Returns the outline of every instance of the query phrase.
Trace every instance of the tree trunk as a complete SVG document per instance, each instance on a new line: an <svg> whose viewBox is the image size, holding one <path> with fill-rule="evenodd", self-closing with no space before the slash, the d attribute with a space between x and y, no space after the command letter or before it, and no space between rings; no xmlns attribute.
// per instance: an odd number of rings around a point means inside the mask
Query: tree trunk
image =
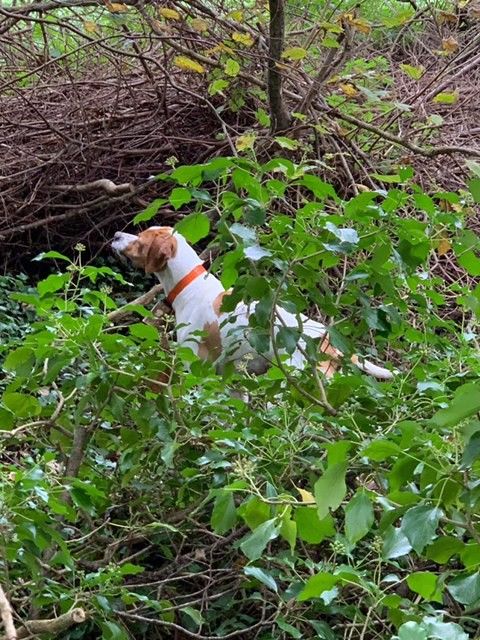
<svg viewBox="0 0 480 640"><path fill-rule="evenodd" d="M280 61L284 45L285 29L284 0L269 0L270 21L269 34L268 86L268 91L272 133L276 133L288 129L290 124L290 117L284 103L282 93L282 75L280 70L276 64Z"/></svg>

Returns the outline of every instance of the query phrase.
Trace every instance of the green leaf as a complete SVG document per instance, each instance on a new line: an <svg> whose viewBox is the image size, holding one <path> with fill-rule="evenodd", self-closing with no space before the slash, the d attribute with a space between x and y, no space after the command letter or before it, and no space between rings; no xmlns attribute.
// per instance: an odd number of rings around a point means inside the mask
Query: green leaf
<svg viewBox="0 0 480 640"><path fill-rule="evenodd" d="M422 67L416 67L409 64L400 64L400 69L407 75L412 78L416 80L418 80L422 77L424 72L424 68Z"/></svg>
<svg viewBox="0 0 480 640"><path fill-rule="evenodd" d="M119 572L122 576L129 575L137 575L144 572L145 570L143 566L139 565L135 565L131 563L126 563L122 565L121 564Z"/></svg>
<svg viewBox="0 0 480 640"><path fill-rule="evenodd" d="M270 519L271 509L269 505L258 497L254 496L240 506L238 510L239 515L243 518L246 524L253 530L257 528L262 523Z"/></svg>
<svg viewBox="0 0 480 640"><path fill-rule="evenodd" d="M292 47L285 49L282 53L282 58L290 60L301 60L307 56L308 52L304 49L300 47Z"/></svg>
<svg viewBox="0 0 480 640"><path fill-rule="evenodd" d="M301 181L301 183L305 186L319 199L324 199L330 197L337 200L337 195L333 187L316 176L310 175L305 175Z"/></svg>
<svg viewBox="0 0 480 640"><path fill-rule="evenodd" d="M133 220L133 224L138 224L141 222L145 222L151 220L157 213L161 206L162 206L168 201L163 198L159 198L154 200L141 212L136 215Z"/></svg>
<svg viewBox="0 0 480 640"><path fill-rule="evenodd" d="M188 242L194 244L209 234L210 228L210 219L203 213L192 213L184 218L175 225L176 230L186 238Z"/></svg>
<svg viewBox="0 0 480 640"><path fill-rule="evenodd" d="M254 561L261 557L262 554L268 543L272 540L278 537L280 528L276 518L267 521L262 524L244 539L240 546L243 553L247 556L250 561Z"/></svg>
<svg viewBox="0 0 480 640"><path fill-rule="evenodd" d="M190 190L183 187L179 187L172 190L169 199L170 204L177 210L185 204L189 203L192 199L192 195Z"/></svg>
<svg viewBox="0 0 480 640"><path fill-rule="evenodd" d="M218 494L215 500L210 523L211 523L212 529L218 534L223 535L233 528L237 520L237 516L232 492L228 491L225 491Z"/></svg>
<svg viewBox="0 0 480 640"><path fill-rule="evenodd" d="M37 286L37 290L42 297L48 293L52 293L64 288L69 279L69 274L52 274L45 279L39 282Z"/></svg>
<svg viewBox="0 0 480 640"><path fill-rule="evenodd" d="M470 416L480 411L480 383L467 383L458 388L455 393L454 397L450 404L447 408L441 409L433 416L432 421L435 425L441 428L453 427L461 421Z"/></svg>
<svg viewBox="0 0 480 640"><path fill-rule="evenodd" d="M408 621L401 626L398 631L398 640L428 640L427 633L424 628L420 626L417 622L412 621Z"/></svg>
<svg viewBox="0 0 480 640"><path fill-rule="evenodd" d="M113 622L108 621L104 621L100 623L102 631L102 640L129 640L129 636L124 629L124 628Z"/></svg>
<svg viewBox="0 0 480 640"><path fill-rule="evenodd" d="M8 371L12 371L21 377L26 377L30 375L34 367L36 358L33 349L26 347L21 347L9 353L3 364L3 368Z"/></svg>
<svg viewBox="0 0 480 640"><path fill-rule="evenodd" d="M309 507L298 507L295 511L295 520L297 524L297 531L299 538L305 542L312 544L317 544L321 542L325 539L334 536L336 532L333 519L331 515L327 515L324 519L320 520L316 509Z"/></svg>
<svg viewBox="0 0 480 640"><path fill-rule="evenodd" d="M278 143L280 147L289 149L290 150L295 150L299 147L299 142L296 140L291 139L286 137L279 136L274 138L274 140Z"/></svg>
<svg viewBox="0 0 480 640"><path fill-rule="evenodd" d="M476 178L469 181L468 182L468 187L473 197L475 203L479 204L480 202L480 178Z"/></svg>
<svg viewBox="0 0 480 640"><path fill-rule="evenodd" d="M392 456L398 455L403 452L400 447L395 443L389 440L376 440L368 445L361 451L361 455L366 457L374 461L379 462L383 461Z"/></svg>
<svg viewBox="0 0 480 640"><path fill-rule="evenodd" d="M71 263L71 259L66 256L56 251L50 251L46 252L42 252L32 259L32 261L40 261L44 259L58 259L66 261Z"/></svg>
<svg viewBox="0 0 480 640"><path fill-rule="evenodd" d="M205 621L203 617L199 611L190 606L185 606L180 609L180 611L188 616L194 622L197 627L200 627Z"/></svg>
<svg viewBox="0 0 480 640"><path fill-rule="evenodd" d="M454 104L458 101L459 95L457 90L452 92L442 92L438 94L433 98L432 102L440 104L447 104L449 105Z"/></svg>
<svg viewBox="0 0 480 640"><path fill-rule="evenodd" d="M289 635L289 636L299 640L303 639L304 637L301 631L297 629L292 625L287 622L284 618L278 617L275 621L276 625L283 631Z"/></svg>
<svg viewBox="0 0 480 640"><path fill-rule="evenodd" d="M254 578L266 586L274 592L278 592L278 586L275 580L271 574L258 567L252 566L248 566L244 568L245 575Z"/></svg>
<svg viewBox="0 0 480 640"><path fill-rule="evenodd" d="M297 597L297 600L301 602L314 598L320 597L323 592L331 590L337 583L339 579L338 577L326 572L321 572L309 578L304 587Z"/></svg>
<svg viewBox="0 0 480 640"><path fill-rule="evenodd" d="M23 418L40 415L41 410L41 405L35 397L25 394L17 392L5 392L2 398L2 401L6 408L10 410L17 418Z"/></svg>
<svg viewBox="0 0 480 640"><path fill-rule="evenodd" d="M455 623L445 623L436 618L425 617L423 623L427 631L428 638L433 638L441 640L469 640L469 636L464 632L461 626Z"/></svg>
<svg viewBox="0 0 480 640"><path fill-rule="evenodd" d="M413 548L418 554L422 553L423 549L432 541L435 535L439 520L443 513L440 509L427 506L415 506L408 510L403 517L401 525L401 531L406 536Z"/></svg>
<svg viewBox="0 0 480 640"><path fill-rule="evenodd" d="M350 501L345 508L345 535L349 542L355 543L364 537L370 530L374 522L374 514L373 507L369 498L365 491L359 490L356 494Z"/></svg>
<svg viewBox="0 0 480 640"><path fill-rule="evenodd" d="M295 521L291 519L287 513L281 518L281 523L280 534L283 539L287 541L290 547L291 553L293 554L295 548L297 536L297 525Z"/></svg>
<svg viewBox="0 0 480 640"><path fill-rule="evenodd" d="M329 466L321 478L317 480L314 486L314 493L317 506L317 512L320 520L323 520L329 514L330 510L335 510L340 506L346 494L346 489L345 478L347 466L347 462L343 462Z"/></svg>
<svg viewBox="0 0 480 640"><path fill-rule="evenodd" d="M219 93L220 93L229 86L229 82L225 80L221 79L213 81L209 86L208 89L208 95L213 96Z"/></svg>
<svg viewBox="0 0 480 640"><path fill-rule="evenodd" d="M228 59L224 67L224 71L228 76L232 77L236 77L240 71L240 67L239 63L235 60L230 58L231 59Z"/></svg>
<svg viewBox="0 0 480 640"><path fill-rule="evenodd" d="M412 591L422 596L425 600L429 600L434 595L437 588L437 581L438 577L433 573L426 571L422 571L418 572L414 572L407 577L407 584Z"/></svg>
<svg viewBox="0 0 480 640"><path fill-rule="evenodd" d="M450 593L455 600L460 603L468 606L473 604L480 600L480 571L464 577L457 578L451 581L446 585Z"/></svg>
<svg viewBox="0 0 480 640"><path fill-rule="evenodd" d="M404 556L411 551L412 547L408 539L400 528L389 527L384 537L382 555L386 560L393 559Z"/></svg>
<svg viewBox="0 0 480 640"><path fill-rule="evenodd" d="M461 463L464 468L470 467L480 456L480 431L476 431L478 432L473 433L466 446L463 454Z"/></svg>
<svg viewBox="0 0 480 640"><path fill-rule="evenodd" d="M157 343L159 340L159 331L155 326L143 323L135 323L129 326L129 328L131 335L141 339Z"/></svg>
<svg viewBox="0 0 480 640"><path fill-rule="evenodd" d="M439 564L446 564L452 556L461 552L464 548L464 543L459 539L452 536L443 536L435 540L432 544L428 546L425 552L425 556L430 559Z"/></svg>

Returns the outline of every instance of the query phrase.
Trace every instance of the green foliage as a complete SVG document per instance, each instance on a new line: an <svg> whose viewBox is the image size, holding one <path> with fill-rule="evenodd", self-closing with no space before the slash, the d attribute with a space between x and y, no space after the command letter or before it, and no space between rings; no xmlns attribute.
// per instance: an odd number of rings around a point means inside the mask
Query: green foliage
<svg viewBox="0 0 480 640"><path fill-rule="evenodd" d="M479 447L478 359L475 336L480 292L445 282L431 266L431 257L439 261L439 240L447 238L452 261L464 255L465 195L442 193L425 195L409 176L385 191L365 192L345 202L307 166L280 157L263 165L247 158L217 158L202 165L178 168L157 178L172 186L170 202L190 208L178 226L189 238L205 239L217 211L215 235L219 256L212 268L234 292L224 304L231 307L240 299L259 302L250 327L252 342L261 348L268 340L274 302L294 312L319 313L332 324L332 340L344 351L392 361L401 372L392 383L378 383L345 362L342 372L323 385L335 415L327 411L311 368L293 373L280 361L261 377L228 370L222 377L185 348L163 346L163 330L147 308L134 308L135 320L114 325L109 316L127 283L115 269L81 265L80 257L29 289L9 281L15 302L31 314L21 329L10 329L8 350L3 346L3 390L0 403L2 449L2 581L16 597L16 612L26 619L31 605L44 617L83 604L93 616L68 637L149 638L172 633L172 624L198 635L273 638L327 638L374 637L412 639L476 637L477 622L472 612L480 601ZM251 396L248 404L229 395L231 389L244 388ZM297 337L284 331L279 340L288 351ZM305 347L313 363L319 346L311 339ZM150 386L162 373L167 380L154 392ZM467 249L475 254L478 241L472 232ZM452 299L456 300L457 321L449 319Z"/></svg>

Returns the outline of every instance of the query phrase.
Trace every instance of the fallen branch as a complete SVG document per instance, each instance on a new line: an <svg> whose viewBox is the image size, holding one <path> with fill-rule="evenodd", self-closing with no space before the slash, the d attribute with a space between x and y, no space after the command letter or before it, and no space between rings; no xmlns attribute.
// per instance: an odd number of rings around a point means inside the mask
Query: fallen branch
<svg viewBox="0 0 480 640"><path fill-rule="evenodd" d="M4 591L2 586L0 584L0 615L2 620L6 635L4 636L6 640L17 640L18 637L16 629L13 621L12 608L8 599Z"/></svg>
<svg viewBox="0 0 480 640"><path fill-rule="evenodd" d="M61 191L73 191L82 192L97 189L102 189L109 195L117 196L126 193L133 193L134 189L133 185L129 183L125 183L117 185L112 181L108 179L99 179L89 183L77 185L58 185L54 188Z"/></svg>
<svg viewBox="0 0 480 640"><path fill-rule="evenodd" d="M87 619L87 615L83 608L73 608L68 612L52 619L45 619L31 620L24 622L17 632L15 638L20 639L47 633L53 635L57 635L68 629L74 625L84 623ZM9 636L7 631L7 635L0 637L0 640L11 640L12 636Z"/></svg>
<svg viewBox="0 0 480 640"><path fill-rule="evenodd" d="M150 303L159 295L163 292L163 287L160 283L152 287L149 291L141 295L134 300L113 311L108 314L108 319L115 323L118 322L130 314L132 305L146 305ZM165 305L165 313L169 310Z"/></svg>

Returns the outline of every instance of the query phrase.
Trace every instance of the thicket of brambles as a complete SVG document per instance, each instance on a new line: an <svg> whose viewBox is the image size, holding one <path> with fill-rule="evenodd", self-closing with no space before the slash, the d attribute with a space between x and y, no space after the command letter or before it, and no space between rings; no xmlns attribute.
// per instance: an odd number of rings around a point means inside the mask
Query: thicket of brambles
<svg viewBox="0 0 480 640"><path fill-rule="evenodd" d="M476 232L480 189L479 95L480 7L476 2L292 2L97 2L93 0L10 2L0 7L1 181L0 374L0 610L4 638L207 639L472 640L480 636L480 400L478 335L480 257ZM331 342L345 354L362 353L399 371L393 382L377 382L347 364L328 382L315 368L318 344L308 344L312 365L298 373L280 360L264 375L251 378L244 367L221 374L173 341L174 324L155 281L115 261L107 245L115 230L139 230L151 224L171 224L197 247L225 287L234 287L232 301L258 301L248 338L260 353L270 342L273 305L320 318L330 327ZM299 332L283 328L276 346L292 351ZM169 381L153 392L151 383L169 371ZM248 392L248 403L231 395L240 389Z"/></svg>

